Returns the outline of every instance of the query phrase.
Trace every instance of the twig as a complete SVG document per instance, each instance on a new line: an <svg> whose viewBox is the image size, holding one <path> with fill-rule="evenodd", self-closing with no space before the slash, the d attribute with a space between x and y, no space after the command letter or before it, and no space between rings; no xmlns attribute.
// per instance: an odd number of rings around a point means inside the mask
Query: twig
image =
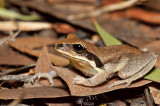
<svg viewBox="0 0 160 106"><path fill-rule="evenodd" d="M153 97L152 99L150 92L149 94L149 89L147 88L145 88L144 93L146 98L146 102L147 106L154 106L154 102Z"/></svg>
<svg viewBox="0 0 160 106"><path fill-rule="evenodd" d="M15 38L20 32L20 29L18 32L14 33L14 34L4 38L0 39L0 45L1 45L9 41L13 41Z"/></svg>
<svg viewBox="0 0 160 106"><path fill-rule="evenodd" d="M19 98L12 101L8 106L28 106L30 105L26 105L20 104L20 101L21 103L25 95L24 91L19 97Z"/></svg>
<svg viewBox="0 0 160 106"><path fill-rule="evenodd" d="M53 27L52 28L53 24L52 23L44 22L29 22L17 21L19 22L11 21L0 21L0 30L2 31L6 31L10 30L13 31L17 30L26 31L33 31L45 29L52 29Z"/></svg>
<svg viewBox="0 0 160 106"><path fill-rule="evenodd" d="M105 6L99 9L93 11L89 13L84 13L77 15L70 15L66 18L69 20L82 19L82 18L91 17L95 17L100 15L105 12L111 12L112 11L124 9L132 6L139 2L139 0L129 0L127 1L118 3Z"/></svg>
<svg viewBox="0 0 160 106"><path fill-rule="evenodd" d="M34 75L2 75L4 76L0 76L0 81L16 81L27 82L31 82L31 80L33 76Z"/></svg>
<svg viewBox="0 0 160 106"><path fill-rule="evenodd" d="M33 64L29 65L22 67L14 69L1 70L3 71L1 73L0 71L0 75L1 75L12 74L10 73L14 74L12 73L22 72L24 70L29 69L36 66L34 65L36 64Z"/></svg>

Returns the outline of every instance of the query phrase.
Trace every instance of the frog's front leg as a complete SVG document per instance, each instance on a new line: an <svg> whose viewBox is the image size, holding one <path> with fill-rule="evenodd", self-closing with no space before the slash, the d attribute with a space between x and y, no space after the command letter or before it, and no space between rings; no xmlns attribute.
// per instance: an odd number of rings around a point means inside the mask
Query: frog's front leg
<svg viewBox="0 0 160 106"><path fill-rule="evenodd" d="M100 84L104 82L105 80L106 82L106 80L109 76L110 74L109 73L105 71L100 71L102 72L98 72L97 74L90 78L85 78L80 76L76 76L73 80L73 84L76 84L88 86L95 86Z"/></svg>
<svg viewBox="0 0 160 106"><path fill-rule="evenodd" d="M54 78L59 76L54 72L56 71L51 70L53 71L51 71L47 73L37 73L31 78L31 82L34 83L35 81L35 79L39 78L37 79L44 78L48 79L49 83L50 81L50 86L54 86L53 79Z"/></svg>

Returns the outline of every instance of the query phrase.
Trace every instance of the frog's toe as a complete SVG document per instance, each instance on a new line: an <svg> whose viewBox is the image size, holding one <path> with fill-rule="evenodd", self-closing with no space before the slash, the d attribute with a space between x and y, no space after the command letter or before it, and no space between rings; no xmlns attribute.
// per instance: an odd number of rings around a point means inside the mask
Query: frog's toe
<svg viewBox="0 0 160 106"><path fill-rule="evenodd" d="M112 84L107 87L110 88L114 86L120 85L126 83L127 83L125 87L128 87L131 83L131 81L125 80L119 80L121 81L116 81Z"/></svg>
<svg viewBox="0 0 160 106"><path fill-rule="evenodd" d="M31 82L34 83L36 79L39 79L44 78L48 79L49 83L50 81L50 86L54 86L53 79L53 78L57 77L56 73L54 76L52 73L38 73L36 74L31 78Z"/></svg>
<svg viewBox="0 0 160 106"><path fill-rule="evenodd" d="M128 85L130 85L132 81L128 81L126 85L125 86L126 88L130 86Z"/></svg>

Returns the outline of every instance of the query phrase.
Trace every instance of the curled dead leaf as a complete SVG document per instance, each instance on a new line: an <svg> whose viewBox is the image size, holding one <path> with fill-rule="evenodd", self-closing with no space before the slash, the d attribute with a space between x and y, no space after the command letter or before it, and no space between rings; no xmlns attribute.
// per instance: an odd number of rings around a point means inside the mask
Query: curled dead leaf
<svg viewBox="0 0 160 106"><path fill-rule="evenodd" d="M52 67L51 61L48 59L47 54L48 52L46 47L43 47L43 48L38 59L36 64L35 73L47 73L53 70Z"/></svg>
<svg viewBox="0 0 160 106"><path fill-rule="evenodd" d="M53 71L54 71L50 60L47 55L48 54L47 47L43 47L43 48L37 61L35 70L35 74L40 73L47 73ZM53 79L54 85L54 87L58 87L56 86L63 88L61 87L65 87L64 86L60 80L58 79ZM50 86L50 84L48 80L49 79L38 79L41 81L38 81L44 85L49 86Z"/></svg>
<svg viewBox="0 0 160 106"><path fill-rule="evenodd" d="M39 98L52 98L63 97L70 96L70 95L67 90L58 88L51 87L47 86L49 87L41 87L27 88L11 89L1 89L0 92L1 96L0 94L0 99L18 99L21 94L25 93L23 100L24 99Z"/></svg>
<svg viewBox="0 0 160 106"><path fill-rule="evenodd" d="M104 82L104 84L94 87L89 87L73 84L72 80L73 80L74 77L78 75L77 73L72 70L65 68L53 66L54 71L66 82L69 87L72 96L83 96L94 95L103 93L119 89L121 89L125 88L125 84L116 86L109 88L108 87L109 85L113 83L116 79L110 80L112 81ZM151 82L153 81L145 80L141 80L136 82L135 82L130 85L129 88L137 87L142 86Z"/></svg>
<svg viewBox="0 0 160 106"><path fill-rule="evenodd" d="M151 93L155 103L156 104L160 105L160 89L152 86L149 86L150 92Z"/></svg>

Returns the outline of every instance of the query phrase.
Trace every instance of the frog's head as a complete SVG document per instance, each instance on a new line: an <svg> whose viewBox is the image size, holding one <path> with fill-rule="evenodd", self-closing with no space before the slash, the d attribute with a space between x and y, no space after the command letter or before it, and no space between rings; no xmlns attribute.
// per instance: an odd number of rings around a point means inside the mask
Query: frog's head
<svg viewBox="0 0 160 106"><path fill-rule="evenodd" d="M75 35L73 34L69 34L66 39L63 40L59 42L55 45L55 49L62 54L67 57L73 60L85 61L91 63L91 62L93 63L94 62L95 63L97 67L99 67L103 66L103 64L96 54L98 51L97 52L98 48L98 47L90 43L80 39Z"/></svg>

